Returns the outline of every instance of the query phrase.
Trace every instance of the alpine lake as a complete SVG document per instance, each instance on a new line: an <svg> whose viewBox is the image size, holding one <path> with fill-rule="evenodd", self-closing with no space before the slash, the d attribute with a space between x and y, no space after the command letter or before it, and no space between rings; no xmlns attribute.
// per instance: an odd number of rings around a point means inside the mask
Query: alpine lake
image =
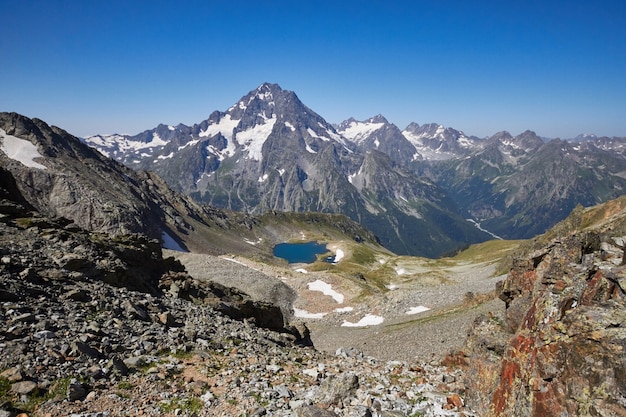
<svg viewBox="0 0 626 417"><path fill-rule="evenodd" d="M274 246L273 252L273 256L287 260L289 264L296 263L314 263L317 259L317 255L320 255L329 252L325 244L322 244L315 241L303 243L282 243ZM334 262L335 256L329 256L323 260L330 263Z"/></svg>

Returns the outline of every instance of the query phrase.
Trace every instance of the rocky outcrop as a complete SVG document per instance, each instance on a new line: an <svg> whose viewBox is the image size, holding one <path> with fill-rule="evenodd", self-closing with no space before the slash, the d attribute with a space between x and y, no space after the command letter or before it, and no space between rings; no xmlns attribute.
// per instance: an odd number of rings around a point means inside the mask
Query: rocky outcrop
<svg viewBox="0 0 626 417"><path fill-rule="evenodd" d="M147 199L141 199L141 190L135 174L130 170L106 158L83 144L76 138L56 127L51 127L41 120L27 118L15 113L0 113L0 128L9 136L28 142L35 146L41 156L36 161L46 169L26 165L21 161L0 152L0 164L12 174L21 193L26 200L41 213L50 217L63 217L71 220L83 229L117 234L142 233L153 238L161 238L161 224L165 220L159 213L152 210Z"/></svg>
<svg viewBox="0 0 626 417"><path fill-rule="evenodd" d="M499 286L500 297L506 304L505 322L501 322L493 317L482 317L477 320L468 340L469 366L466 378L470 395L468 401L481 415L492 416L584 416L626 416L626 268L621 264L622 254L618 244L623 239L615 234L618 228L605 230L578 232L556 240L546 247L529 253L527 257L516 259L508 276Z"/></svg>

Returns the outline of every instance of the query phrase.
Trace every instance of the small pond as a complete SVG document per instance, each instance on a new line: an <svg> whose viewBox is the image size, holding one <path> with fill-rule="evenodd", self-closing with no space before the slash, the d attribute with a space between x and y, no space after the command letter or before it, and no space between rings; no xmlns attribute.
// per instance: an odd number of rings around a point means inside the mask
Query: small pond
<svg viewBox="0 0 626 417"><path fill-rule="evenodd" d="M290 263L311 263L315 262L317 255L326 253L328 250L325 244L321 244L317 242L313 241L312 242L302 243L282 243L275 246L273 252L274 256L285 259Z"/></svg>

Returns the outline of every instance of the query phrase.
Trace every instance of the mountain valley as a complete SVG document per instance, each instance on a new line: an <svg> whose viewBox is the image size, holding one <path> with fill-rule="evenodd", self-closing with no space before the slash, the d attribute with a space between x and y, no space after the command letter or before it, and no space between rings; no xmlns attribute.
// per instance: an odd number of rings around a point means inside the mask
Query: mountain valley
<svg viewBox="0 0 626 417"><path fill-rule="evenodd" d="M13 113L0 113L0 317L0 412L4 415L146 415L403 416L554 415L621 415L626 395L623 354L626 338L624 266L626 204L623 197L596 204L620 193L625 170L621 138L591 138L582 142L548 141L528 131L516 137L504 132L483 140L434 124L395 130L382 116L332 126L302 105L292 93L264 83L225 113L217 112L198 126L161 126L139 138L100 138L100 154L60 128ZM310 264L290 264L271 255L276 243L322 241L329 251ZM498 240L465 219L469 212L475 224L503 237L546 232L527 241ZM177 186L140 167L143 163L180 178ZM393 241L407 253L414 251L432 255L432 259L396 254L389 245ZM452 257L434 257L467 246ZM128 166L102 155L108 152ZM275 108L294 109L288 116ZM223 202L223 208L202 204ZM334 253L334 263L323 260Z"/></svg>
<svg viewBox="0 0 626 417"><path fill-rule="evenodd" d="M397 254L437 257L497 236L506 239L529 238L546 230L567 216L576 205L594 205L621 196L626 185L626 138L600 138L590 135L569 142L556 139L546 141L530 131L514 136L504 131L487 138L478 138L439 124L409 124L403 131L380 115L361 122L351 118L334 126L302 103L295 93L265 82L224 112L216 111L197 125L159 126L136 135L97 135L83 139L91 146L134 169L155 171L174 189L200 202L221 208L250 213L273 211L298 212L320 212L344 214L375 234L383 246Z"/></svg>

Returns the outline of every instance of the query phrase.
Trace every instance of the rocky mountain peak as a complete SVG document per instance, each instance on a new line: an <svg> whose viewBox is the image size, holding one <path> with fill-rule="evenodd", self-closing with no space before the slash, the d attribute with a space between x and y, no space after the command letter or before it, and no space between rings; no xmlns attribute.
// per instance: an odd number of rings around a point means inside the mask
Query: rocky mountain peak
<svg viewBox="0 0 626 417"><path fill-rule="evenodd" d="M519 135L514 139L521 144L527 149L534 149L543 146L544 142L535 132L530 130L526 130Z"/></svg>
<svg viewBox="0 0 626 417"><path fill-rule="evenodd" d="M508 131L500 131L489 137L488 141L497 141L495 140L504 141L509 141L514 138L513 137Z"/></svg>
<svg viewBox="0 0 626 417"><path fill-rule="evenodd" d="M380 114L377 115L368 119L369 124L370 123L380 123L389 124L388 120L382 115Z"/></svg>

